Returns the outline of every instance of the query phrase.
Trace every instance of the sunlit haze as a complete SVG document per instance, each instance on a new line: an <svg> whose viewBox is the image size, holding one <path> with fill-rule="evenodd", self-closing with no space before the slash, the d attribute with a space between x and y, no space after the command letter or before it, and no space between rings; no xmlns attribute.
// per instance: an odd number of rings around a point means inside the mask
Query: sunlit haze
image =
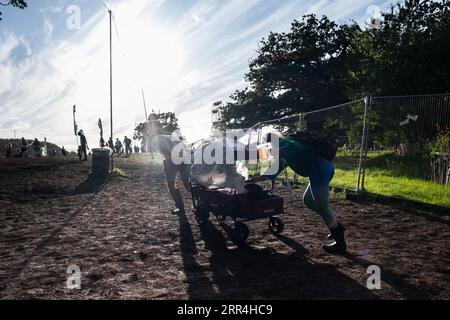
<svg viewBox="0 0 450 320"><path fill-rule="evenodd" d="M114 122L115 137L132 136L135 123L145 121L145 116L141 91L145 92L148 111L176 112L183 134L192 141L209 135L211 124L211 108L214 101L227 99L234 91L246 87L244 75L248 70L248 60L255 56L259 41L271 31L279 32L288 31L292 20L308 13L326 14L331 18L346 21L352 19L362 23L369 17L368 6L375 4L384 9L392 2L342 0L336 1L283 1L267 0L213 1L116 0L104 2L114 13L113 34ZM14 129L17 137L46 139L74 150L76 141L73 131L72 106L76 103L79 128L84 130L91 144L96 145L98 141L98 117L104 121L105 131L109 132L109 36L108 12L101 1L84 0L30 1L28 9L23 11L5 7L0 34L0 137L14 137ZM67 11L73 4L80 9L81 19L80 29L68 28L67 23L71 16Z"/></svg>

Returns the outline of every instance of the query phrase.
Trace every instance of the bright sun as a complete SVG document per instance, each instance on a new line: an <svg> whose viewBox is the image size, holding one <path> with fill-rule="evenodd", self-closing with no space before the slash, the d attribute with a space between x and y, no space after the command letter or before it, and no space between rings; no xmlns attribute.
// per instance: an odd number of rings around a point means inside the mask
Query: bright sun
<svg viewBox="0 0 450 320"><path fill-rule="evenodd" d="M164 28L156 23L147 12L138 6L139 1L135 1L135 6L130 5L114 8L115 16L113 30L113 109L115 128L115 135L132 135L135 124L145 120L142 96L142 89L145 93L147 113L152 110L166 112L175 110L173 102L180 91L186 60L186 52L183 48L182 38L176 31ZM79 61L90 61L87 67L76 77L83 89L79 93L78 104L95 112L97 116L105 120L109 118L109 43L109 31L106 27L108 21L106 16L103 25L98 33L101 37L92 40L94 48L102 40L105 44L105 48L99 51L95 56L79 57ZM70 65L76 63L75 59L70 59ZM81 69L77 66L76 70Z"/></svg>
<svg viewBox="0 0 450 320"><path fill-rule="evenodd" d="M142 21L134 21L121 32L119 46L123 49L125 56L121 55L119 60L120 68L127 73L127 77L137 82L137 85L149 91L155 101L166 102L174 91L174 86L177 80L181 75L185 60L183 50L179 40L175 34L165 30L161 30Z"/></svg>

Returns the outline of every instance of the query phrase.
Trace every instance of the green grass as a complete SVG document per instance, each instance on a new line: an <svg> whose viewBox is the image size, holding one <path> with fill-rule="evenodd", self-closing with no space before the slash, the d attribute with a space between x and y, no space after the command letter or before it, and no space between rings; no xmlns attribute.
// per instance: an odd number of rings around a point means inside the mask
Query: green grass
<svg viewBox="0 0 450 320"><path fill-rule="evenodd" d="M405 176L392 176L388 170L376 169L372 169L366 172L365 183L365 188L368 192L391 197L407 199L441 206L450 207L450 187L421 179L413 178ZM331 185L347 188L356 189L357 169L352 171L336 169L336 173Z"/></svg>
<svg viewBox="0 0 450 320"><path fill-rule="evenodd" d="M442 185L435 183L431 180L431 157L419 154L414 156L402 157L397 155L392 151L379 151L377 152L370 152L367 159L365 183L365 189L369 192L386 196L411 200L442 206L450 207L450 186ZM358 174L358 167L357 167L359 156L356 154L340 154L335 164L336 168L336 174L331 184L351 188L355 188ZM347 165L353 163L353 167Z"/></svg>
<svg viewBox="0 0 450 320"><path fill-rule="evenodd" d="M368 155L365 180L365 188L368 192L385 196L417 201L425 203L447 207L450 207L450 186L442 185L433 182L429 180L430 159L424 156L404 157L400 157L396 155L391 151L370 152ZM359 156L358 152L350 153L339 152L338 157L335 162L335 175L331 185L334 187L340 187L350 189L355 189L357 184ZM308 183L308 179L299 177L299 183L305 185ZM294 179L294 173L288 169L288 180ZM278 177L285 180L285 174L283 173Z"/></svg>
<svg viewBox="0 0 450 320"><path fill-rule="evenodd" d="M404 177L390 176L385 170L371 170L369 174L366 174L366 181L365 185L368 192L392 197L408 199L441 206L450 207L450 187L445 185L440 185L430 181L408 177Z"/></svg>
<svg viewBox="0 0 450 320"><path fill-rule="evenodd" d="M128 177L124 170L119 168L114 168L112 172L110 174L111 177L120 178L126 178Z"/></svg>

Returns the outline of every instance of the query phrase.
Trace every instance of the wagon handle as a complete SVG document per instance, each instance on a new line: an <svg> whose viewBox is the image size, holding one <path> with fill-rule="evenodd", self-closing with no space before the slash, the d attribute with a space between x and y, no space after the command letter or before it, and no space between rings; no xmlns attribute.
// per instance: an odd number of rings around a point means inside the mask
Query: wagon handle
<svg viewBox="0 0 450 320"><path fill-rule="evenodd" d="M275 185L275 181L273 180L272 179L271 184L270 196L272 196L274 191Z"/></svg>

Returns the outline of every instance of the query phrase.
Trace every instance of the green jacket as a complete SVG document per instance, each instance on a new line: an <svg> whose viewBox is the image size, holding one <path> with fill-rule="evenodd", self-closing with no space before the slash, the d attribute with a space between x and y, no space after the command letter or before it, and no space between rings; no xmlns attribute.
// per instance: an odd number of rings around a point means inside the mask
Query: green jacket
<svg viewBox="0 0 450 320"><path fill-rule="evenodd" d="M319 160L320 156L315 153L309 146L305 145L298 141L292 138L288 137L284 137L279 139L279 168L277 173L272 175L267 175L270 180L275 180L278 175L288 166L298 174L305 177L310 177L310 170L313 163Z"/></svg>

